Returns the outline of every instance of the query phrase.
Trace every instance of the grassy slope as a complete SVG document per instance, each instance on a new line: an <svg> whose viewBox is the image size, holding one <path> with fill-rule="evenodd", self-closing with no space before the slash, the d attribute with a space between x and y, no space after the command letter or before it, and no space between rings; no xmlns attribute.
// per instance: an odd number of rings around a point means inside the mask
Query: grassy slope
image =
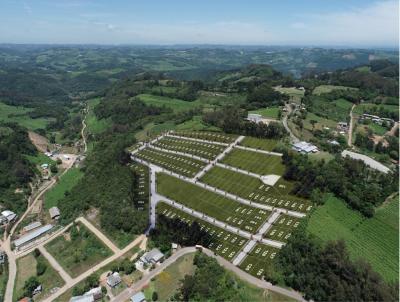
<svg viewBox="0 0 400 302"><path fill-rule="evenodd" d="M365 219L357 212L350 209L341 201L331 196L323 206L319 207L312 215L309 222L308 231L324 241L340 239L344 239L353 258L363 257L370 263L373 268L383 276L385 280L392 281L398 278L399 271L398 267L399 241L398 235L399 225L398 221L399 217L398 211L399 205L398 197L392 200L378 209L374 217L370 219Z"/></svg>
<svg viewBox="0 0 400 302"><path fill-rule="evenodd" d="M278 119L278 115L280 110L279 107L268 107L260 109L252 111L248 112L251 113L261 114L263 117L268 118Z"/></svg>
<svg viewBox="0 0 400 302"><path fill-rule="evenodd" d="M301 99L304 95L304 90L297 89L296 87L285 87L278 86L274 87L275 90L285 94L289 95L291 101L298 103L300 103Z"/></svg>
<svg viewBox="0 0 400 302"><path fill-rule="evenodd" d="M31 130L44 129L49 121L49 119L41 118L33 119L26 114L33 110L31 109L20 106L10 106L0 102L0 121L5 122L16 122L21 125ZM20 116L8 116L11 114L16 114Z"/></svg>
<svg viewBox="0 0 400 302"><path fill-rule="evenodd" d="M277 144L278 142L277 140L269 139L264 139L253 137L246 136L241 142L240 145L253 148L258 149L269 151L272 151Z"/></svg>
<svg viewBox="0 0 400 302"><path fill-rule="evenodd" d="M391 111L396 112L399 110L399 106L395 105L382 104L364 103L357 105L354 111L352 111L356 114L360 114L360 115L364 113L364 110L367 110L368 108L379 107L377 108L382 107L387 110Z"/></svg>
<svg viewBox="0 0 400 302"><path fill-rule="evenodd" d="M108 128L111 124L111 121L107 119L98 120L95 115L93 109L99 104L100 100L100 98L96 98L94 99L88 100L89 110L86 121L87 127L87 131L92 134L98 134L102 132Z"/></svg>
<svg viewBox="0 0 400 302"><path fill-rule="evenodd" d="M84 173L80 169L76 168L71 168L67 173L62 176L56 186L51 189L50 191L46 192L45 197L45 209L48 209L54 206L57 206L58 202L64 197L65 192L70 191L78 182L82 178Z"/></svg>
<svg viewBox="0 0 400 302"><path fill-rule="evenodd" d="M343 90L347 89L354 90L358 90L358 88L348 87L344 86L326 85L321 85L319 86L318 86L313 90L313 94L318 95L319 95L323 93L328 93L333 91L334 90Z"/></svg>

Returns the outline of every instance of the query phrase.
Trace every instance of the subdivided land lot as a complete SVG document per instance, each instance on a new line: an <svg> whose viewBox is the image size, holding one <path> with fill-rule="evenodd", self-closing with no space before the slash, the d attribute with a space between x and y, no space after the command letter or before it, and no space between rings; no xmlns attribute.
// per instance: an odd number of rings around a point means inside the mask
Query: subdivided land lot
<svg viewBox="0 0 400 302"><path fill-rule="evenodd" d="M263 223L268 219L270 212L265 210L256 208L246 205L240 203L216 193L210 191L194 184L189 183L160 172L157 176L157 189L158 193L183 205L212 217L225 223L230 225L252 233L256 233Z"/></svg>
<svg viewBox="0 0 400 302"><path fill-rule="evenodd" d="M222 132L214 132L192 131L174 131L174 135L185 137L193 138L211 141L224 143L229 144L233 142L237 139L237 135L221 133Z"/></svg>
<svg viewBox="0 0 400 302"><path fill-rule="evenodd" d="M234 258L243 247L248 240L236 234L229 232L186 213L167 204L163 203L159 203L157 206L157 213L165 216L169 218L177 218L186 223L190 225L194 221L198 222L201 227L201 229L205 231L210 235L211 239L205 246L219 255L230 261L234 259Z"/></svg>

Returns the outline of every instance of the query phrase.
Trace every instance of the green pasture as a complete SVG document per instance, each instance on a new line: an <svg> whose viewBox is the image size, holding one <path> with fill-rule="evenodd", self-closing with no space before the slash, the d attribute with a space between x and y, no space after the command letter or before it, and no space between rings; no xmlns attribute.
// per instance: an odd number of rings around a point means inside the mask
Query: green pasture
<svg viewBox="0 0 400 302"><path fill-rule="evenodd" d="M33 109L21 106L11 106L4 103L0 102L0 122L14 122L30 130L45 129L47 125L51 120L50 118L39 118L33 119L27 114L33 110Z"/></svg>
<svg viewBox="0 0 400 302"><path fill-rule="evenodd" d="M358 90L358 88L344 86L334 85L321 85L319 86L318 86L313 90L312 94L316 95L320 95L324 93L329 93L335 90Z"/></svg>
<svg viewBox="0 0 400 302"><path fill-rule="evenodd" d="M273 151L273 150L278 143L278 141L273 139L268 139L252 137L246 136L240 143L240 145L252 148L257 149L268 151Z"/></svg>
<svg viewBox="0 0 400 302"><path fill-rule="evenodd" d="M279 107L268 107L266 108L262 108L257 110L249 111L249 113L252 113L259 114L263 117L265 118L278 119L279 115L280 109Z"/></svg>
<svg viewBox="0 0 400 302"><path fill-rule="evenodd" d="M137 96L137 97L146 104L148 105L152 105L158 107L164 107L164 106L171 109L175 112L177 112L186 110L193 109L200 106L199 102L197 101L191 101L193 102L186 101L179 99L166 97L164 96L160 96L149 94L141 94Z"/></svg>
<svg viewBox="0 0 400 302"><path fill-rule="evenodd" d="M194 138L205 140L218 142L225 143L229 144L235 141L238 137L237 135L231 134L227 134L220 132L198 131L174 131L174 134L180 136Z"/></svg>

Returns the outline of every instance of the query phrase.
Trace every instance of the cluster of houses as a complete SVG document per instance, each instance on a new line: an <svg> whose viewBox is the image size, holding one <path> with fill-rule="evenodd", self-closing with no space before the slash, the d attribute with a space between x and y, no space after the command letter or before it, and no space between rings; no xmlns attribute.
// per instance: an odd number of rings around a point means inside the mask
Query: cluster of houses
<svg viewBox="0 0 400 302"><path fill-rule="evenodd" d="M389 122L390 124L394 123L394 120L390 118L385 118L374 115L364 113L361 117L360 115L359 121L362 122L366 120L369 120L377 124L381 125L385 122Z"/></svg>

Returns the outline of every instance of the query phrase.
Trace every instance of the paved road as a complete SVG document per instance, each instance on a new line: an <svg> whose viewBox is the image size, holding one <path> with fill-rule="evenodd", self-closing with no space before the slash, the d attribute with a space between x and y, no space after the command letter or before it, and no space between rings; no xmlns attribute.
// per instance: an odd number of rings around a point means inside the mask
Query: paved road
<svg viewBox="0 0 400 302"><path fill-rule="evenodd" d="M68 290L80 282L85 279L98 270L116 260L124 254L131 250L135 246L142 242L146 238L145 235L138 236L136 239L123 249L93 267L84 273L66 283L65 285L56 292L50 296L46 298L43 302L52 302Z"/></svg>
<svg viewBox="0 0 400 302"><path fill-rule="evenodd" d="M350 118L350 120L348 132L348 146L351 147L353 146L352 140L352 136L354 123L353 111L356 106L354 103L349 114Z"/></svg>
<svg viewBox="0 0 400 302"><path fill-rule="evenodd" d="M92 232L107 246L111 249L113 253L117 253L120 252L120 249L108 238L92 224L83 217L80 217L76 220L82 223Z"/></svg>
<svg viewBox="0 0 400 302"><path fill-rule="evenodd" d="M233 272L240 278L258 287L267 289L272 291L286 296L299 301L305 301L302 296L298 293L294 291L275 286L270 283L256 278L243 271L228 261L221 257L217 256L211 251L202 247L202 252L211 257L215 258L221 266ZM126 289L117 296L111 301L115 302L124 302L130 299L132 295L139 291L148 284L151 280L153 278L163 271L170 265L175 262L179 258L190 253L196 252L196 248L192 247L187 247L179 250L169 258L164 261L161 265L157 267L153 270L147 275L143 276L141 280L134 284L129 288Z"/></svg>

